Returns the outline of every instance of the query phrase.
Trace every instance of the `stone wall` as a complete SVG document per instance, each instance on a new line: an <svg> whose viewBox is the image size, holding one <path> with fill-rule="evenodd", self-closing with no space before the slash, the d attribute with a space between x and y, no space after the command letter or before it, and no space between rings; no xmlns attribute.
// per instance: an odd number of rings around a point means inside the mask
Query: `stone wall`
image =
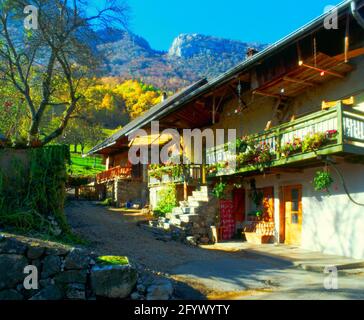
<svg viewBox="0 0 364 320"><path fill-rule="evenodd" d="M137 283L137 271L128 264L113 266L98 265L97 258L93 253L77 248L6 234L0 234L0 300L93 300L98 297L123 299L130 296ZM32 274L38 280L29 282L34 285L38 288L27 289L25 279ZM37 271L24 274L26 266L35 266Z"/></svg>

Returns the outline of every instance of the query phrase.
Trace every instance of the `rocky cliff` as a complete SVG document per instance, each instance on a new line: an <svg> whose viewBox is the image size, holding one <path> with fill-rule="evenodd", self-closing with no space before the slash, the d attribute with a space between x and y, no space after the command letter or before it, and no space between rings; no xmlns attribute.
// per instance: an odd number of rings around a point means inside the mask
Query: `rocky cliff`
<svg viewBox="0 0 364 320"><path fill-rule="evenodd" d="M261 51L265 46L257 43L248 43L195 34L183 34L178 36L174 41L169 51L165 52L154 50L145 39L134 34L118 30L110 31L99 31L99 36L101 41L96 48L105 56L101 76L108 76L119 77L123 79L136 78L164 89L171 90L175 90L187 85L203 77L214 77L221 73L226 71L245 59L247 49L251 47Z"/></svg>

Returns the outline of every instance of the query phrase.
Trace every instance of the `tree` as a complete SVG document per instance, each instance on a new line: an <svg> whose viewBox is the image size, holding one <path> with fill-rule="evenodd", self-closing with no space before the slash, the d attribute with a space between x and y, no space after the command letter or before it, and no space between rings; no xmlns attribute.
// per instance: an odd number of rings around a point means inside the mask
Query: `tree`
<svg viewBox="0 0 364 320"><path fill-rule="evenodd" d="M29 124L26 111L24 100L20 94L16 90L13 86L7 85L9 86L0 86L0 132L2 133L9 139L12 137L18 137L26 128Z"/></svg>
<svg viewBox="0 0 364 320"><path fill-rule="evenodd" d="M157 104L161 101L161 92L150 85L145 85L144 83L134 80L127 80L121 84L116 86L113 92L121 96L125 103L126 108L132 119L134 119L143 114L153 106Z"/></svg>
<svg viewBox="0 0 364 320"><path fill-rule="evenodd" d="M67 128L65 130L63 134L58 140L63 143L71 145L74 145L75 150L73 151L77 152L77 148L80 144L81 148L81 153L84 154L85 146L93 146L104 140L107 137L103 130L99 125L81 119L76 121L75 120L71 121Z"/></svg>
<svg viewBox="0 0 364 320"><path fill-rule="evenodd" d="M83 78L91 79L96 70L98 63L95 47L97 41L94 29L103 25L110 27L114 24L126 27L128 8L126 4L117 0L110 0L104 1L104 5L92 8L94 1L78 0L5 0L0 2L0 84L11 84L24 99L30 119L27 138L30 145L44 145L61 136L72 116L76 112L84 91ZM31 5L37 8L37 26L35 30L26 30L23 26L25 16L23 12L25 7ZM59 114L57 126L50 132L41 137L41 126L48 114ZM58 109L55 113L51 109Z"/></svg>

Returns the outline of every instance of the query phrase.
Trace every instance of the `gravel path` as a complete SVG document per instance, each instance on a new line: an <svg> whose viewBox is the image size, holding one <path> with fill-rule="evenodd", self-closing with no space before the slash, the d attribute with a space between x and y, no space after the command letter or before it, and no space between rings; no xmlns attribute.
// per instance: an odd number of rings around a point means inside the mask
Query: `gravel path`
<svg viewBox="0 0 364 320"><path fill-rule="evenodd" d="M145 230L137 225L138 221L142 221L147 218L139 213L124 212L116 209L109 209L90 202L81 202L72 202L67 206L66 211L67 218L75 233L87 239L90 243L91 248L100 254L115 255L126 255L132 260L154 271L168 273L179 265L194 261L211 261L223 257L232 255L228 253L210 251L192 247L176 242L164 242L156 240L152 233Z"/></svg>

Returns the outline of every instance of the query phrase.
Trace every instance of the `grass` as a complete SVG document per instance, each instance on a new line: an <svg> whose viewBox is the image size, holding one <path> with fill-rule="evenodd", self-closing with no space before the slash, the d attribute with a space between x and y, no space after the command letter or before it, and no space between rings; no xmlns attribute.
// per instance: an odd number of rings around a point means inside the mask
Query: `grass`
<svg viewBox="0 0 364 320"><path fill-rule="evenodd" d="M73 176L90 176L95 175L103 171L105 171L105 165L102 164L102 158L97 156L87 157L83 158L81 154L75 153L71 153L71 164L70 169L72 173Z"/></svg>
<svg viewBox="0 0 364 320"><path fill-rule="evenodd" d="M123 256L102 256L97 258L97 262L101 265L128 265L129 263L129 261L127 257Z"/></svg>

